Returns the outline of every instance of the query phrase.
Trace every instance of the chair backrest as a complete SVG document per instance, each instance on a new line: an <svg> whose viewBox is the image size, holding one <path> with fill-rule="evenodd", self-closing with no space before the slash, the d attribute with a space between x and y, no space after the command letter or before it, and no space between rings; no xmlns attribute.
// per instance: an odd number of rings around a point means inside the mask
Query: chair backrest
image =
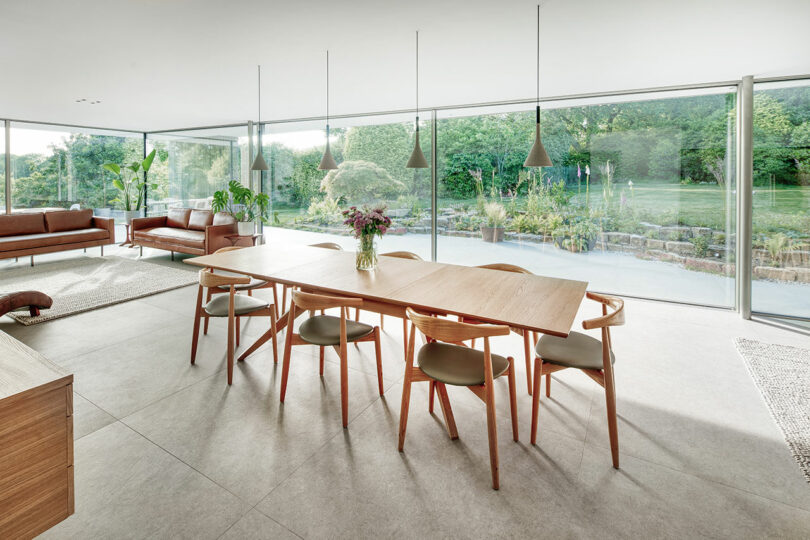
<svg viewBox="0 0 810 540"><path fill-rule="evenodd" d="M306 310L315 310L328 309L338 307L361 307L364 301L360 298L342 297L337 297L310 293L294 290L292 293L292 300L297 307Z"/></svg>
<svg viewBox="0 0 810 540"><path fill-rule="evenodd" d="M321 243L311 244L310 247L317 247L322 248L342 251L343 249L340 245L332 242L325 242Z"/></svg>
<svg viewBox="0 0 810 540"><path fill-rule="evenodd" d="M227 286L232 287L239 284L250 284L250 278L246 276L236 276L215 274L208 269L204 269L199 272L198 278L199 278L200 287L211 288Z"/></svg>
<svg viewBox="0 0 810 540"><path fill-rule="evenodd" d="M236 250L244 249L245 246L227 246L218 249L213 253L216 254L223 253Z"/></svg>
<svg viewBox="0 0 810 540"><path fill-rule="evenodd" d="M621 298L587 292L586 297L602 304L602 316L583 321L582 325L584 329L592 329L623 325L625 323L624 306L624 302Z"/></svg>
<svg viewBox="0 0 810 540"><path fill-rule="evenodd" d="M414 253L406 251L395 251L381 254L381 256L394 257L396 258L407 259L422 261L423 259L418 255Z"/></svg>
<svg viewBox="0 0 810 540"><path fill-rule="evenodd" d="M527 274L534 274L528 270L518 266L506 263L491 263L493 264L479 265L478 268L490 269L509 272Z"/></svg>
<svg viewBox="0 0 810 540"><path fill-rule="evenodd" d="M470 324L419 314L409 307L406 311L408 319L426 336L439 341L451 343L461 343L467 340L482 337L486 338L493 336L508 335L510 331L509 327L505 325L477 324Z"/></svg>

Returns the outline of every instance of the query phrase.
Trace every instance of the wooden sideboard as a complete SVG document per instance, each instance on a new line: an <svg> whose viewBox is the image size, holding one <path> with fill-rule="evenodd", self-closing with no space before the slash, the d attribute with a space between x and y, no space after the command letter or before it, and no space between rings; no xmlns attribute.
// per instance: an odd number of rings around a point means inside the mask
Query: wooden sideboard
<svg viewBox="0 0 810 540"><path fill-rule="evenodd" d="M72 390L73 377L32 349L0 331L0 539L32 538L74 513Z"/></svg>

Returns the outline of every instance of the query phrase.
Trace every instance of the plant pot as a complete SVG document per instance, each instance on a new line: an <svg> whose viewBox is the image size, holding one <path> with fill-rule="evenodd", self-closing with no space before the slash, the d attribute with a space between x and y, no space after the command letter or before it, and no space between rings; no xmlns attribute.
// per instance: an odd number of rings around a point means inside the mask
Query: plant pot
<svg viewBox="0 0 810 540"><path fill-rule="evenodd" d="M237 222L237 229L238 235L243 236L250 236L254 234L254 223L249 221L247 222Z"/></svg>
<svg viewBox="0 0 810 540"><path fill-rule="evenodd" d="M481 226L480 228L482 239L486 242L490 242L495 243L503 241L504 237L504 227L493 227Z"/></svg>
<svg viewBox="0 0 810 540"><path fill-rule="evenodd" d="M143 210L131 210L129 211L122 211L122 218L126 224L131 224L132 220L135 218L143 216Z"/></svg>

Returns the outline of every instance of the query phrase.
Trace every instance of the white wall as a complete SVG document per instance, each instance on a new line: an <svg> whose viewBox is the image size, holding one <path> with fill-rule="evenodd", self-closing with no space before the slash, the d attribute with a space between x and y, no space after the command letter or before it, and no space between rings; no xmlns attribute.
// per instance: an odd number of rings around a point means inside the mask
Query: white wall
<svg viewBox="0 0 810 540"><path fill-rule="evenodd" d="M427 106L526 98L534 95L535 2L519 0L306 1L120 0L113 2L98 0L32 0L0 3L0 117L149 130L237 122L256 117L255 64L263 64L263 120L324 114L323 50L329 46L332 56L332 112L337 114L413 107L413 30L420 28L422 104ZM810 0L647 0L549 0L542 5L541 86L546 96L740 79L742 75L771 76L810 73ZM75 104L79 97L103 99L100 105Z"/></svg>

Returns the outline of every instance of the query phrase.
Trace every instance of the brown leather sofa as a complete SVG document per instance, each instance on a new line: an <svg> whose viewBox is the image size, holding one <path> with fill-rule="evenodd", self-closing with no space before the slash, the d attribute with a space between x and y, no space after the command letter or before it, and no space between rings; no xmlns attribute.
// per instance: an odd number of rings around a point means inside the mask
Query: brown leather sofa
<svg viewBox="0 0 810 540"><path fill-rule="evenodd" d="M225 236L237 234L237 225L233 217L225 213L213 214L212 210L202 210L186 208L171 208L166 216L136 218L132 220L132 246L148 247L195 255L211 254L220 248L233 245L231 240Z"/></svg>
<svg viewBox="0 0 810 540"><path fill-rule="evenodd" d="M103 246L115 243L114 219L93 216L91 208L84 210L66 210L0 215L0 258L31 256L33 266L33 255L38 254L101 246L103 256Z"/></svg>

